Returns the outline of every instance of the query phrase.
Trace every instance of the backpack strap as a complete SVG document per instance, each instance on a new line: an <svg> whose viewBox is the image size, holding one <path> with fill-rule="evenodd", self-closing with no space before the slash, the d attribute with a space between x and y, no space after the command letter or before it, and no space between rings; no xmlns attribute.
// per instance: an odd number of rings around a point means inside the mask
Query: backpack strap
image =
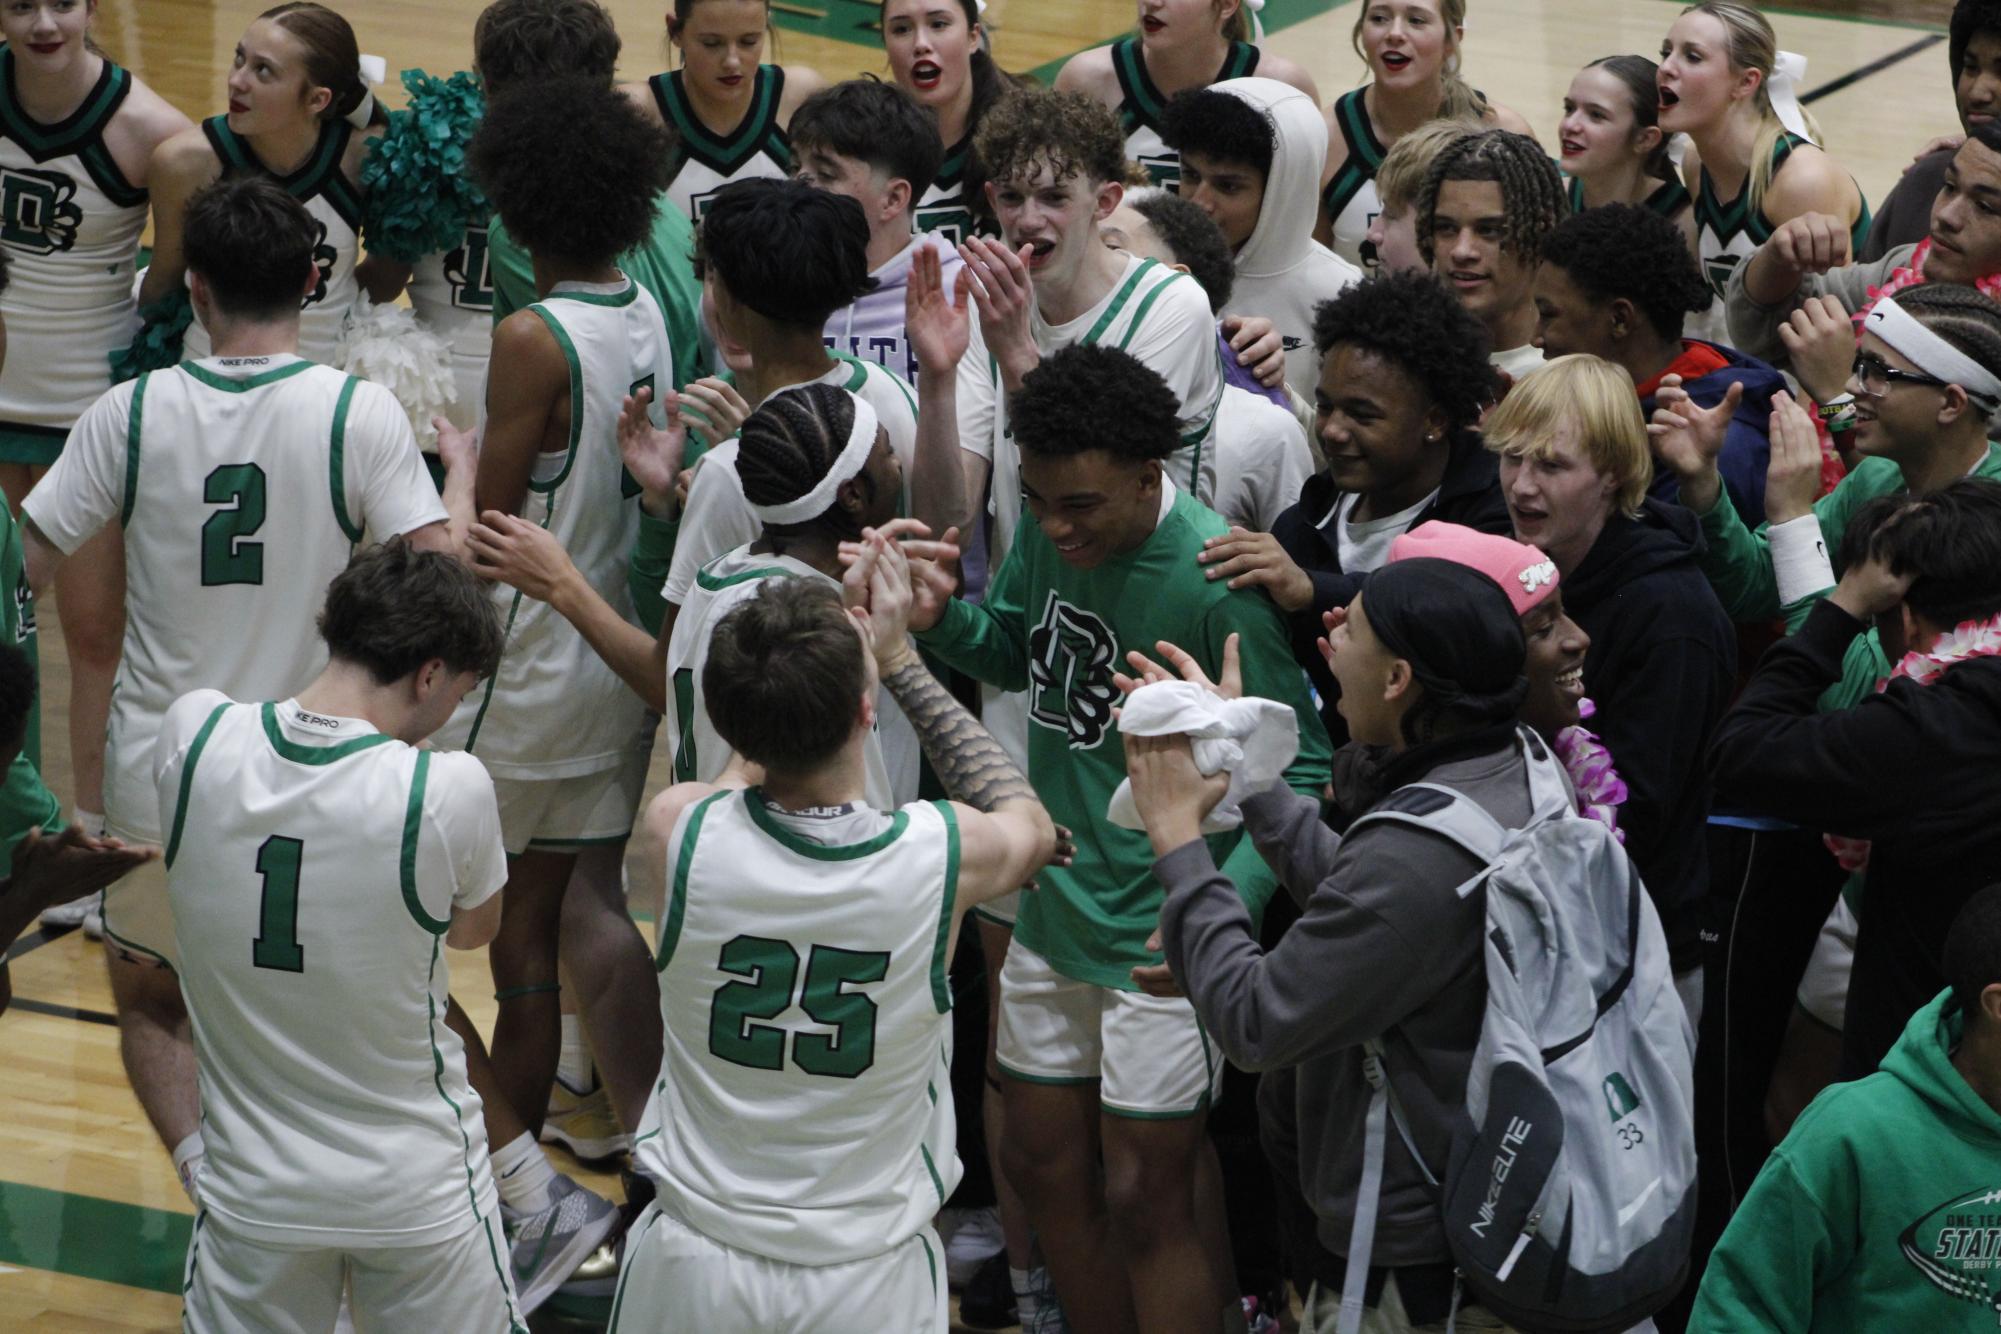
<svg viewBox="0 0 2001 1334"><path fill-rule="evenodd" d="M1366 1292L1381 1193L1388 1127L1393 1123L1410 1156L1430 1186L1437 1190L1440 1184L1416 1146L1405 1114L1384 1069L1385 1052L1380 1039L1369 1039L1364 1044L1363 1069L1372 1091L1365 1122L1364 1164L1352 1222L1336 1334L1358 1334L1365 1311Z"/></svg>
<svg viewBox="0 0 2001 1334"><path fill-rule="evenodd" d="M1358 831L1375 823L1396 823L1442 836L1458 844L1483 865L1480 871L1456 888L1457 896L1464 897L1483 881L1500 854L1510 832L1477 803L1451 787L1419 781L1397 789L1352 824L1345 838L1351 840Z"/></svg>

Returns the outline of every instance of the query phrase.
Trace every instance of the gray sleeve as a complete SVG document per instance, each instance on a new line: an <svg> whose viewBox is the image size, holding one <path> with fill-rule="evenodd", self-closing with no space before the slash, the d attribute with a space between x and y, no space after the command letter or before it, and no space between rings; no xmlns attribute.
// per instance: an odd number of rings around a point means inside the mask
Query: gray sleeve
<svg viewBox="0 0 2001 1334"><path fill-rule="evenodd" d="M1837 296L1851 314L1868 301L1870 288L1880 286L1890 273L1907 263L1915 246L1899 247L1874 263L1852 264L1825 274L1807 276L1792 294L1773 306L1752 301L1744 287L1749 260L1737 265L1731 276L1726 297L1726 311L1732 343L1736 350L1758 358L1780 369L1790 369L1786 350L1778 335L1779 326L1809 298L1830 294Z"/></svg>
<svg viewBox="0 0 2001 1334"><path fill-rule="evenodd" d="M1295 792L1281 783L1275 783L1270 789L1240 804L1246 827L1258 851L1301 908L1305 908L1320 869L1330 863L1342 839L1321 820L1321 804L1314 799Z"/></svg>
<svg viewBox="0 0 2001 1334"><path fill-rule="evenodd" d="M1315 1054L1340 1050L1385 1032L1438 992L1462 964L1464 951L1440 947L1465 935L1467 949L1477 946L1479 932L1458 931L1446 918L1464 910L1451 889L1479 869L1472 857L1444 840L1398 830L1376 830L1367 835L1368 856L1356 855L1351 841L1309 881L1315 886L1300 918L1269 954L1260 948L1248 913L1229 880L1217 871L1206 844L1198 839L1158 859L1153 870L1166 891L1160 918L1166 960L1207 1028L1231 1060L1250 1072L1296 1065Z"/></svg>

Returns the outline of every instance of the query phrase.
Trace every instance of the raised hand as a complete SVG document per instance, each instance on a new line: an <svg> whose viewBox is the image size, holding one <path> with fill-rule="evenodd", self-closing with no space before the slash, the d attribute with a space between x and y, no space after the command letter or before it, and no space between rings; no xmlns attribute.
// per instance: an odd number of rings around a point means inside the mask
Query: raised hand
<svg viewBox="0 0 2001 1334"><path fill-rule="evenodd" d="M913 518L898 518L874 531L886 540L897 544L902 557L908 562L912 598L907 627L914 632L931 629L943 615L958 587L959 529L947 528L941 540L931 540L928 526ZM869 542L840 542L837 554L844 567L851 568L869 555ZM869 596L875 596L872 582Z"/></svg>
<svg viewBox="0 0 2001 1334"><path fill-rule="evenodd" d="M1734 382L1718 405L1706 409L1696 405L1686 392L1678 375L1664 376L1648 432L1656 457L1679 477L1682 502L1700 514L1713 507L1722 483L1716 465L1726 439L1728 426L1743 398L1742 382Z"/></svg>
<svg viewBox="0 0 2001 1334"><path fill-rule="evenodd" d="M1848 222L1829 214L1808 212L1790 219L1775 230L1764 244L1765 252L1783 268L1791 272L1795 277L1825 273L1851 262L1851 240Z"/></svg>
<svg viewBox="0 0 2001 1334"><path fill-rule="evenodd" d="M732 384L717 377L704 377L688 384L679 392L681 420L701 438L709 449L736 435L751 412L750 406Z"/></svg>
<svg viewBox="0 0 2001 1334"><path fill-rule="evenodd" d="M945 292L940 255L932 246L922 244L915 252L906 292L906 331L921 370L943 372L955 368L966 352L970 337L968 298L973 286L973 273L969 265L959 268L950 293Z"/></svg>
<svg viewBox="0 0 2001 1334"><path fill-rule="evenodd" d="M1808 299L1778 327L1778 336L1787 350L1790 367L1808 396L1823 404L1842 393L1850 375L1856 347L1856 335L1848 312L1837 296L1830 294Z"/></svg>
<svg viewBox="0 0 2001 1334"><path fill-rule="evenodd" d="M671 514L677 506L673 498L685 451L687 427L680 413L680 396L670 390L663 400L667 426L660 428L653 427L648 410L652 397L652 389L645 387L623 398L616 432L625 469L642 488L642 505L653 514Z"/></svg>
<svg viewBox="0 0 2001 1334"><path fill-rule="evenodd" d="M473 570L481 576L513 587L529 598L544 602L552 602L560 585L577 575L576 567L560 540L541 526L518 516L488 509L467 533L466 546Z"/></svg>
<svg viewBox="0 0 2001 1334"><path fill-rule="evenodd" d="M1189 653L1169 641L1157 641L1155 648L1168 665L1164 667L1137 650L1128 651L1127 660L1139 675L1131 678L1115 671L1113 681L1123 693L1129 694L1145 684L1178 679L1194 684L1224 699L1241 698L1242 691L1238 635L1234 632L1226 637L1220 682L1212 682L1199 662Z"/></svg>
<svg viewBox="0 0 2001 1334"><path fill-rule="evenodd" d="M1822 456L1815 419L1789 395L1782 391L1774 395L1769 422L1770 451L1765 499L1766 519L1775 526L1810 513L1820 487Z"/></svg>
<svg viewBox="0 0 2001 1334"><path fill-rule="evenodd" d="M1222 330L1239 361L1265 389L1277 389L1285 382L1285 353L1283 339L1272 321L1262 316L1227 316L1222 321Z"/></svg>
<svg viewBox="0 0 2001 1334"><path fill-rule="evenodd" d="M1025 244L1018 252L991 238L974 236L960 246L960 253L970 274L970 292L978 312L985 344L1002 369L1004 384L1011 390L1019 387L1020 379L1041 360L1031 332L1030 313L1035 301L1026 262L1033 250Z"/></svg>

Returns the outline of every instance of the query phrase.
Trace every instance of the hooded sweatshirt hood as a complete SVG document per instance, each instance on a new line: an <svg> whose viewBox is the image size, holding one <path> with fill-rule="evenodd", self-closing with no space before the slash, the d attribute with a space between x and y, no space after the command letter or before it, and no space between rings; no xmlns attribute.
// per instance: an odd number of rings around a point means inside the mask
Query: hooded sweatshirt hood
<svg viewBox="0 0 2001 1334"><path fill-rule="evenodd" d="M1257 223L1235 257L1236 289L1223 314L1263 315L1273 320L1286 344L1288 385L1310 402L1319 371L1312 343L1312 315L1320 302L1330 299L1362 277L1360 270L1313 239L1321 174L1325 164L1328 131L1324 116L1312 99L1289 85L1273 79L1249 77L1213 84L1212 91L1238 97L1268 117L1275 148Z"/></svg>

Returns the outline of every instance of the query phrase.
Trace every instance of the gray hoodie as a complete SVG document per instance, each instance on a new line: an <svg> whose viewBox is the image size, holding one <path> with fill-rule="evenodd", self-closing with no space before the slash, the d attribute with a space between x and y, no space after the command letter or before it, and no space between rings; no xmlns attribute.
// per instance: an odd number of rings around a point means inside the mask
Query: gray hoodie
<svg viewBox="0 0 2001 1334"><path fill-rule="evenodd" d="M1286 384L1304 400L1312 402L1319 371L1311 332L1316 307L1361 279L1361 270L1313 239L1320 181L1327 150L1327 124L1313 100L1289 85L1273 79L1250 77L1216 83L1211 90L1240 98L1266 115L1273 131L1274 153L1257 224L1235 256L1235 289L1222 315L1262 315L1272 320L1287 346Z"/></svg>
<svg viewBox="0 0 2001 1334"><path fill-rule="evenodd" d="M1209 1032L1232 1061L1251 1072L1297 1066L1296 1117L1300 1184L1318 1219L1319 1240L1332 1254L1345 1255L1363 1167L1365 1120L1371 1090L1362 1073L1362 1042L1382 1035L1390 1075L1420 1150L1437 1171L1447 1162L1454 1126L1464 1121L1466 1080L1486 1008L1483 895L1455 893L1482 865L1456 843L1404 825L1374 825L1345 841L1321 822L1319 802L1277 787L1243 804L1245 824L1258 850L1300 903L1304 914L1267 956L1232 884L1219 873L1201 839L1172 851L1154 865L1166 895L1160 918L1167 961ZM1372 1264L1390 1268L1450 1259L1434 1196L1398 1136L1388 1146ZM1524 760L1515 740L1480 753L1449 758L1416 778L1458 789L1511 829L1525 825L1531 812Z"/></svg>
<svg viewBox="0 0 2001 1334"><path fill-rule="evenodd" d="M1822 275L1807 275L1793 292L1774 305L1762 305L1751 298L1744 283L1749 261L1737 265L1730 278L1725 299L1731 346L1782 370L1790 370L1789 356L1778 334L1779 327L1810 298L1834 294L1851 315L1869 302L1872 290L1882 285L1896 270L1908 265L1916 246L1898 246L1876 261L1847 265Z"/></svg>

